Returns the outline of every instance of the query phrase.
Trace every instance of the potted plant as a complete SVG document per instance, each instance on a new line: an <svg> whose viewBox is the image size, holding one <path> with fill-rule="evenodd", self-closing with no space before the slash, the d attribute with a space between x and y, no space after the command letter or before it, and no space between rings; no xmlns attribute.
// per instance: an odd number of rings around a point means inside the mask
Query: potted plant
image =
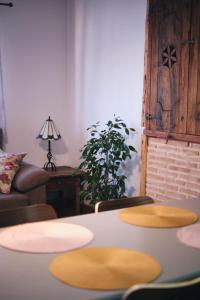
<svg viewBox="0 0 200 300"><path fill-rule="evenodd" d="M126 139L130 134L136 130L132 128L128 128L121 118L115 117L114 121L109 120L105 125L105 129L101 129L99 122L86 129L90 134L90 138L81 150L81 163L77 169L82 170L81 193L81 203L87 203L94 208L95 202L125 197L125 182L126 178L121 169L122 163L131 158L131 152L137 152L135 148L131 145L127 145Z"/></svg>

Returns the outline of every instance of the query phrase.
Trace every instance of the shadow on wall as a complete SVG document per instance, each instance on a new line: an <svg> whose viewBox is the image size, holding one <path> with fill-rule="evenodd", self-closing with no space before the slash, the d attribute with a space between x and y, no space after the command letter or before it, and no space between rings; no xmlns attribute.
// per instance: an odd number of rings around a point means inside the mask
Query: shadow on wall
<svg viewBox="0 0 200 300"><path fill-rule="evenodd" d="M124 169L124 174L127 178L126 185L126 195L129 197L134 195L136 191L136 188L132 185L130 185L132 182L131 178L135 172L136 175L139 168L140 159L139 161L139 155L136 153L134 157L130 160L127 161L122 169Z"/></svg>
<svg viewBox="0 0 200 300"><path fill-rule="evenodd" d="M61 137L61 139L56 141L54 140L51 141L51 151L53 155L58 155L67 153L69 151L63 139ZM48 140L40 140L39 145L43 150L48 151Z"/></svg>

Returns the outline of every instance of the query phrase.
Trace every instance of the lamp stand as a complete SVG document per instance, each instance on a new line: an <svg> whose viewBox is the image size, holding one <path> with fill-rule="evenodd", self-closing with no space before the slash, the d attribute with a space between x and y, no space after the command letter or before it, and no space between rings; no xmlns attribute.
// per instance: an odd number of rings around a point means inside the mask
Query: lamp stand
<svg viewBox="0 0 200 300"><path fill-rule="evenodd" d="M56 171L56 166L51 160L53 156L51 152L51 141L49 138L48 143L48 154L47 152L48 163L47 161L44 165L44 169L47 170Z"/></svg>

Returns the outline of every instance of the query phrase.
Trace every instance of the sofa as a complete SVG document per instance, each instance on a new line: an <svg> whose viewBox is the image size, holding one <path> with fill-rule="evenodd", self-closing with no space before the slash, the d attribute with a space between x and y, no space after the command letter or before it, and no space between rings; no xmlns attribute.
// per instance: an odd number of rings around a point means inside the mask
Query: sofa
<svg viewBox="0 0 200 300"><path fill-rule="evenodd" d="M48 172L41 168L32 164L22 161L22 162L18 170L13 179L10 192L5 194L6 193L0 193L0 210L20 207L30 205L42 203L46 203L46 184L49 178ZM0 148L2 148L2 131L0 128Z"/></svg>

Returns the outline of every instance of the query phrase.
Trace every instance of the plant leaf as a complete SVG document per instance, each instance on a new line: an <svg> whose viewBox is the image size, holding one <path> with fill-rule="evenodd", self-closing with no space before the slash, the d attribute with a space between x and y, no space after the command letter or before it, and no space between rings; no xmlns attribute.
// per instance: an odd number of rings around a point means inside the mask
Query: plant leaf
<svg viewBox="0 0 200 300"><path fill-rule="evenodd" d="M129 135L129 131L128 128L125 127L125 131L127 135Z"/></svg>

